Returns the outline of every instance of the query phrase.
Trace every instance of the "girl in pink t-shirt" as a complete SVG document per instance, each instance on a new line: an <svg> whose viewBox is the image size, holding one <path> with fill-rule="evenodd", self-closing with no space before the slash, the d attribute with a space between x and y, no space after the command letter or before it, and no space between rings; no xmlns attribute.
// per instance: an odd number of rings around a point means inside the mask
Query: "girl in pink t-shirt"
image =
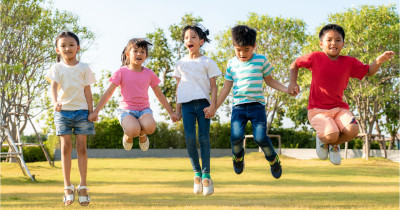
<svg viewBox="0 0 400 210"><path fill-rule="evenodd" d="M153 90L155 95L163 106L166 108L173 122L178 121L178 116L173 111L166 98L158 85L160 81L156 74L151 70L142 66L148 55L148 48L152 44L143 39L134 38L129 41L122 54L122 65L120 69L115 72L109 80L111 84L102 97L94 111L88 118L94 121L97 120L99 111L108 101L117 87L121 86L121 102L117 111L119 121L124 131L124 135L122 141L125 150L131 150L133 143L133 138L139 136L139 144L142 151L147 151L149 147L149 140L146 134L151 134L155 131L156 123L152 115L152 111L150 107L148 92L150 86Z"/></svg>

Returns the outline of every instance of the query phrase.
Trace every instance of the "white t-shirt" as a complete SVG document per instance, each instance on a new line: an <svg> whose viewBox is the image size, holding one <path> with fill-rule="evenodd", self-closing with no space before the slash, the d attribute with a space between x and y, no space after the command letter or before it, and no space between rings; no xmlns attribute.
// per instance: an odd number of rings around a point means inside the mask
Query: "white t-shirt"
<svg viewBox="0 0 400 210"><path fill-rule="evenodd" d="M203 55L203 56L193 59L192 60L188 55L178 61L176 64L174 72L174 76L180 79L177 90L177 103L184 103L189 102L193 100L200 99L207 99L210 103L210 78L215 77L222 74L215 62L211 59Z"/></svg>
<svg viewBox="0 0 400 210"><path fill-rule="evenodd" d="M58 63L53 65L48 72L45 77L49 82L54 81L58 83L57 97L57 101L60 101L62 105L62 110L88 110L88 106L84 92L84 87L91 84L97 82L90 68L87 64L80 62L74 66L70 66L61 61Z"/></svg>

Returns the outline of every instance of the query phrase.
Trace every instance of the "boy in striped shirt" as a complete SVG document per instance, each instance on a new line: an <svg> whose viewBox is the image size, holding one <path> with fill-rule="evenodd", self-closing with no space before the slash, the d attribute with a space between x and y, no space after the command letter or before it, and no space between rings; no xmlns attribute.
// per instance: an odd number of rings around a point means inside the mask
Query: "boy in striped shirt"
<svg viewBox="0 0 400 210"><path fill-rule="evenodd" d="M245 137L245 126L250 119L252 125L254 140L257 145L259 145L270 165L272 175L277 179L281 177L282 171L281 163L274 149L270 139L266 134L266 127L267 123L265 111L265 102L263 86L263 81L267 85L279 91L288 93L288 89L278 81L272 78L271 71L274 69L264 55L253 53L256 46L256 31L244 25L239 25L232 28L232 38L236 56L229 61L226 69L224 86L220 92L217 101L217 108L224 102L233 85L233 104L231 120L231 144L233 156L233 166L234 170L237 174L241 174L244 168L244 154L243 141Z"/></svg>

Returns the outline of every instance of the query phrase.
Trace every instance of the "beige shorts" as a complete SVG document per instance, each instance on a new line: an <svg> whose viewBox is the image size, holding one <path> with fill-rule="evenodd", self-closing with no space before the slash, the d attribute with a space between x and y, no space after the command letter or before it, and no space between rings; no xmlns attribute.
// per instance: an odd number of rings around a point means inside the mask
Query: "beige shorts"
<svg viewBox="0 0 400 210"><path fill-rule="evenodd" d="M308 119L311 125L316 131L316 132L319 137L323 137L333 133L341 132L346 126L352 123L356 123L355 118L349 110L341 108L334 108L329 110L323 109L319 109L315 108L308 111Z"/></svg>

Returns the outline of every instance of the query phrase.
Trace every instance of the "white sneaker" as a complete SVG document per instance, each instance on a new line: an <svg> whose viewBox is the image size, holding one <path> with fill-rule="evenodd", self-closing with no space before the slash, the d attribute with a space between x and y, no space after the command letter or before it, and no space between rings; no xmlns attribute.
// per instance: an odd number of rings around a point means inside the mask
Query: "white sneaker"
<svg viewBox="0 0 400 210"><path fill-rule="evenodd" d="M129 138L129 136L128 136L124 133L122 141L124 149L128 151L132 149L133 143L128 143L127 141Z"/></svg>
<svg viewBox="0 0 400 210"><path fill-rule="evenodd" d="M331 163L336 165L340 165L341 163L341 158L339 145L329 145L329 158Z"/></svg>
<svg viewBox="0 0 400 210"><path fill-rule="evenodd" d="M195 176L194 179L194 186L193 190L194 194L201 194L203 189L202 182L202 181L201 177L199 177Z"/></svg>
<svg viewBox="0 0 400 210"><path fill-rule="evenodd" d="M203 184L203 195L205 196L210 195L214 193L213 183L212 179L205 178L205 180L204 178L202 182Z"/></svg>
<svg viewBox="0 0 400 210"><path fill-rule="evenodd" d="M316 137L316 152L318 157L322 160L326 160L328 157L328 150L329 144L325 144L322 142L320 140L317 134Z"/></svg>
<svg viewBox="0 0 400 210"><path fill-rule="evenodd" d="M139 140L139 145L142 151L147 151L149 148L149 140L146 134L146 141L143 143L142 144Z"/></svg>

